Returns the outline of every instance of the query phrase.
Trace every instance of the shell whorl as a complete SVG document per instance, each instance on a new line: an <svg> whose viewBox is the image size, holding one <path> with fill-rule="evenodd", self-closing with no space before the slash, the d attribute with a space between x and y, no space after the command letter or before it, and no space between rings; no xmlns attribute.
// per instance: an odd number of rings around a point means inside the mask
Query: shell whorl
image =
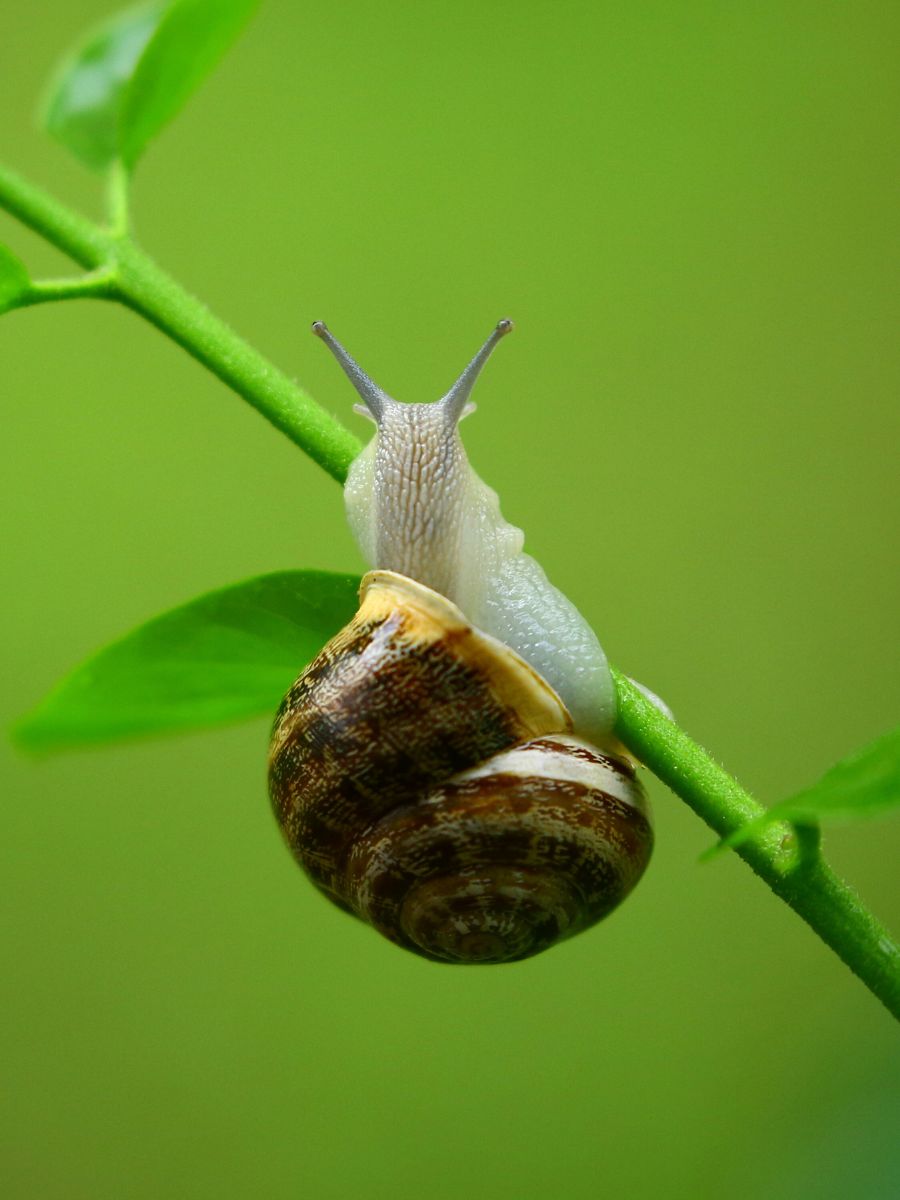
<svg viewBox="0 0 900 1200"><path fill-rule="evenodd" d="M359 912L385 935L429 956L453 961L500 962L525 958L600 920L622 900L642 873L649 856L651 837L646 805L628 766L567 734L540 737L494 756L490 762L452 776L419 802L389 813L355 843L349 862L349 879Z"/></svg>
<svg viewBox="0 0 900 1200"><path fill-rule="evenodd" d="M378 570L364 578L358 615L319 655L289 691L276 718L270 753L270 796L287 841L312 880L337 903L367 921L393 941L431 959L454 962L491 963L525 958L601 919L627 894L645 868L653 841L645 799L630 765L572 736L570 717L553 689L512 650L472 626L446 598L403 576Z"/></svg>

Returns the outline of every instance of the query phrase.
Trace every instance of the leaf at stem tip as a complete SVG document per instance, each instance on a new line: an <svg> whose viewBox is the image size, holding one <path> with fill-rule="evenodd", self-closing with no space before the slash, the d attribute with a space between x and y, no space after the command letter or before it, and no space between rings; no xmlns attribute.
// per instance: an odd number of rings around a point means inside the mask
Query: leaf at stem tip
<svg viewBox="0 0 900 1200"><path fill-rule="evenodd" d="M175 115L239 33L260 0L157 0L115 15L91 33L62 64L52 84L40 118L44 127L88 166L103 171L119 158L132 168L150 141Z"/></svg>
<svg viewBox="0 0 900 1200"><path fill-rule="evenodd" d="M0 315L17 307L31 289L31 281L25 266L17 257L2 244L0 244Z"/></svg>
<svg viewBox="0 0 900 1200"><path fill-rule="evenodd" d="M24 751L48 752L113 742L140 736L204 729L265 714L274 715L280 700L298 674L333 634L350 620L357 608L358 577L321 571L301 570L264 575L202 596L153 619L95 654L60 681L47 697L13 729L13 739Z"/></svg>
<svg viewBox="0 0 900 1200"><path fill-rule="evenodd" d="M874 816L900 804L900 727L835 764L816 783L776 804L763 816L744 825L705 854L704 859L719 850L737 847L776 821L788 821L800 825L814 825L824 819L851 821Z"/></svg>
<svg viewBox="0 0 900 1200"><path fill-rule="evenodd" d="M115 15L93 31L62 63L51 85L41 112L41 123L46 130L93 170L103 170L120 156L121 140L120 113L124 94L140 58L165 12L165 3L144 4Z"/></svg>
<svg viewBox="0 0 900 1200"><path fill-rule="evenodd" d="M121 155L127 166L133 166L149 142L179 111L191 94L213 68L241 31L258 5L259 0L176 0L166 10L159 25L138 62L123 99L121 127Z"/></svg>

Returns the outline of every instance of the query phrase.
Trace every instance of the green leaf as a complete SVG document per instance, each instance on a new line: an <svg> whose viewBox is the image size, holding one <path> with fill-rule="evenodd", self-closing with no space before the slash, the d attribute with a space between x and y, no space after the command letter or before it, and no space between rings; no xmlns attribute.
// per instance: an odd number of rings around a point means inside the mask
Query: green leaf
<svg viewBox="0 0 900 1200"><path fill-rule="evenodd" d="M900 804L900 727L839 762L829 769L818 782L773 806L765 815L743 826L712 849L717 850L740 845L775 821L788 821L801 825L815 825L822 819L855 820L875 815Z"/></svg>
<svg viewBox="0 0 900 1200"><path fill-rule="evenodd" d="M121 142L120 112L125 92L143 52L158 26L166 8L165 3L149 3L116 15L92 32L61 65L50 88L41 116L43 127L92 169L103 170L120 156Z"/></svg>
<svg viewBox="0 0 900 1200"><path fill-rule="evenodd" d="M121 155L127 166L132 166L152 139L175 115L239 34L257 6L259 0L176 0L166 11L153 37L139 60L123 101L121 123Z"/></svg>
<svg viewBox="0 0 900 1200"><path fill-rule="evenodd" d="M174 116L238 34L257 6L259 0L175 0L167 5L158 0L116 15L93 32L63 63L52 85L41 116L44 127L93 170L105 170L118 158L131 168L154 136Z"/></svg>
<svg viewBox="0 0 900 1200"><path fill-rule="evenodd" d="M31 282L27 270L22 262L4 246L0 243L0 314L18 307L20 302L30 292Z"/></svg>
<svg viewBox="0 0 900 1200"><path fill-rule="evenodd" d="M19 747L31 751L52 751L146 735L201 729L268 713L273 716L289 685L332 635L350 620L357 608L358 577L319 571L291 571L262 576L213 592L154 619L94 655L68 675L12 732Z"/></svg>

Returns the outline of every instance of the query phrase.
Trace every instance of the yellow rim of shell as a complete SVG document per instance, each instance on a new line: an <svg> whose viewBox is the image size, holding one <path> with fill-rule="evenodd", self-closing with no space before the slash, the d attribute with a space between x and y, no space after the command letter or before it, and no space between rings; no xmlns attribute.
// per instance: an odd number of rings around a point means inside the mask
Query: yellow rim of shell
<svg viewBox="0 0 900 1200"><path fill-rule="evenodd" d="M444 596L408 577L386 570L376 570L366 574L361 581L358 620L380 622L399 607L407 613L406 633L418 644L425 646L450 638L455 642L455 649L465 663L480 670L490 689L503 705L516 712L526 735L534 737L553 732L571 732L572 720L560 697L541 675L505 644L473 626L458 607Z"/></svg>

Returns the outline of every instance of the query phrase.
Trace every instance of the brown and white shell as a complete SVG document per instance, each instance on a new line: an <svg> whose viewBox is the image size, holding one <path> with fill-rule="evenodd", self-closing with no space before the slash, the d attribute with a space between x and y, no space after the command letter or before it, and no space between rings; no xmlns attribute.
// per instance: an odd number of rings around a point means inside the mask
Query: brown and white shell
<svg viewBox="0 0 900 1200"><path fill-rule="evenodd" d="M646 868L653 843L647 803L630 763L572 736L570 717L553 689L511 649L472 626L448 599L404 576L377 570L364 577L358 615L323 650L290 689L276 716L269 757L269 790L274 810L292 851L315 884L336 903L367 921L392 941L428 958L457 963L497 963L528 957L600 920L626 896Z"/></svg>

